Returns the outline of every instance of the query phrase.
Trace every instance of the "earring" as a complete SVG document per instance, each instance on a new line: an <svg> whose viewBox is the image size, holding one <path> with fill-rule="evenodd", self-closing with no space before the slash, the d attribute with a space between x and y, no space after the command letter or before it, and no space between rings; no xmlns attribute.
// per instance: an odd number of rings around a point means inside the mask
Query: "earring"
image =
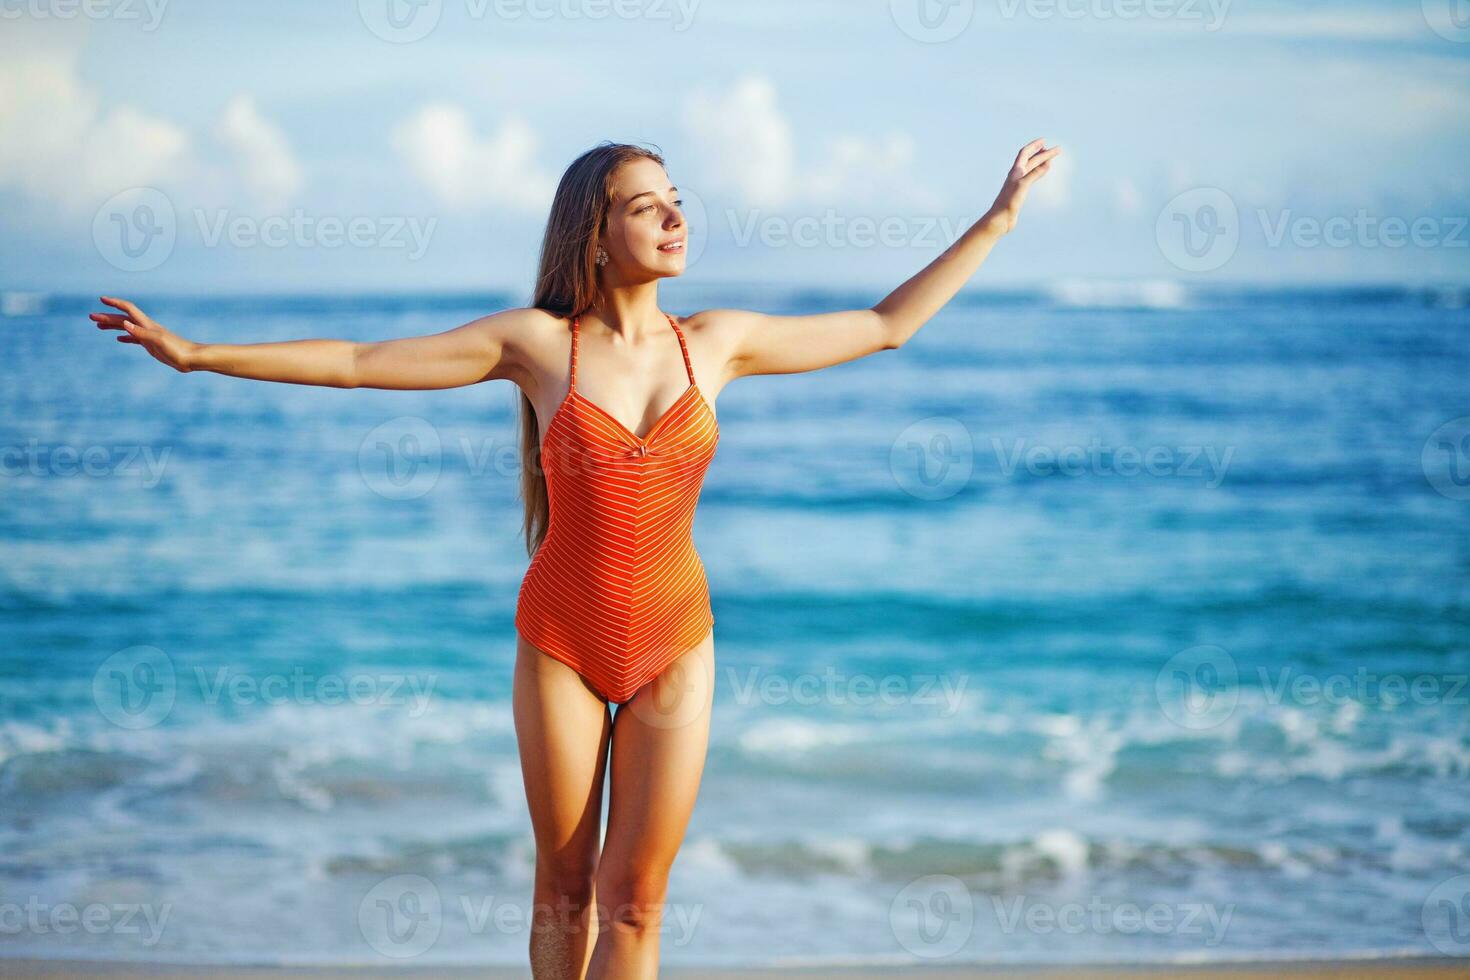
<svg viewBox="0 0 1470 980"><path fill-rule="evenodd" d="M609 260L607 253L599 246L596 257L596 264L600 267L605 266Z"/></svg>

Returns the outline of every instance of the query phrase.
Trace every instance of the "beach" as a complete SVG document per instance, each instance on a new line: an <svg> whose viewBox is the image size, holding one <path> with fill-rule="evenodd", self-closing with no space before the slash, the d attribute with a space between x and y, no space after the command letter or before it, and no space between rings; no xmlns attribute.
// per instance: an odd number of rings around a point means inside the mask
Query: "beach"
<svg viewBox="0 0 1470 980"><path fill-rule="evenodd" d="M879 980L964 980L981 977L991 980L1127 980L1134 977L1176 977L1189 980L1228 980L1232 978L1286 977L1295 980L1375 980L1464 977L1470 974L1470 963L1448 959L1412 959L1370 963L1346 961L1267 961L1226 965L1146 964L1099 967L925 967L818 967L738 970L662 969L659 974L669 980L763 980L809 980L816 977ZM485 967L373 969L233 967L146 965L68 961L0 960L0 976L19 978L69 977L79 980L129 980L163 976L187 976L221 980L397 980L411 976L418 980L519 980L529 975L527 970Z"/></svg>
<svg viewBox="0 0 1470 980"><path fill-rule="evenodd" d="M1416 290L1175 289L963 294L900 351L805 375L741 379L717 398L721 439L693 531L713 592L717 678L708 759L691 825L670 876L663 962L669 975L713 977L746 964L949 964L953 964L1278 962L1290 975L1404 975L1408 956L1470 955L1457 915L1470 891L1470 728L1465 476L1450 453L1470 401L1470 310ZM10 471L0 517L0 926L23 912L29 927L0 937L14 975L128 975L130 969L51 960L316 963L447 971L443 964L520 961L536 862L511 706L515 594L528 561L520 533L513 390L500 381L449 392L341 391L172 374L104 345L76 345L87 299L51 296L4 320L17 363L68 363L65 373L13 372L0 387L0 439ZM227 338L248 308L253 339L409 333L513 302L491 295L157 299L154 314L207 340ZM670 293L669 311L748 307L801 314L858 305L865 297L732 287ZM100 924L87 934L54 927L87 915ZM1313 974L1302 956L1346 961Z"/></svg>

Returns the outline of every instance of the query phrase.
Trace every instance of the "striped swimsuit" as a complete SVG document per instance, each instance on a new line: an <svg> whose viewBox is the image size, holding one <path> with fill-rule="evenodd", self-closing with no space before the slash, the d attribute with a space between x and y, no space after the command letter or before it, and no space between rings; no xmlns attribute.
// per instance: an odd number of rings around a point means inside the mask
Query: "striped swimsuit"
<svg viewBox="0 0 1470 980"><path fill-rule="evenodd" d="M714 412L697 388L684 336L673 316L668 319L678 338L689 381L688 387L642 438L576 390L579 318L573 317L568 392L542 432L542 462L550 511L546 534L532 558L518 595L515 626L528 642L579 672L601 696L613 703L624 703L672 662L704 639L714 622L705 572L690 532L705 473L714 456L720 435Z"/></svg>

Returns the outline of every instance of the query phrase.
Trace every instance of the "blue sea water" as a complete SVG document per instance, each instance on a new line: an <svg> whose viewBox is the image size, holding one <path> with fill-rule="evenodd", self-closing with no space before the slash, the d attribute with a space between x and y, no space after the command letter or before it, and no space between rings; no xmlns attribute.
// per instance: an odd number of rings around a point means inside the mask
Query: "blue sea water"
<svg viewBox="0 0 1470 980"><path fill-rule="evenodd" d="M1463 290L1266 290L1061 284L1048 290L962 294L903 348L814 373L736 380L717 399L722 438L694 527L716 610L717 702L702 792L670 885L664 963L1225 960L1263 956L1470 954L1470 313ZM513 386L501 382L442 392L337 391L171 372L92 327L90 298L9 295L0 322L7 351L0 383L0 954L214 961L523 963L533 852L509 703L515 593L524 570ZM138 298L158 320L195 339L244 342L326 336L372 339L443 330L524 298L487 296ZM799 313L868 306L879 296L677 286L663 300L676 313L723 305ZM95 930L56 910L93 911Z"/></svg>

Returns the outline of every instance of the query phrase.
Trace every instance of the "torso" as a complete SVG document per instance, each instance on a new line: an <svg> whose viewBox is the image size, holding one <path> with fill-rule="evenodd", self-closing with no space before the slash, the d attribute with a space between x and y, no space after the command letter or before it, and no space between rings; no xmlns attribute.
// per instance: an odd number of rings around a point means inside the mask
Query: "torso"
<svg viewBox="0 0 1470 980"><path fill-rule="evenodd" d="M719 438L718 422L696 379L685 336L676 321L668 319L679 345L685 384L659 415L633 429L582 390L586 364L580 364L580 320L573 319L565 394L541 428L542 461L551 508L547 534L531 561L517 601L516 626L528 642L575 669L605 697L620 704L709 633L713 619L706 576L690 532L705 473L714 457Z"/></svg>

